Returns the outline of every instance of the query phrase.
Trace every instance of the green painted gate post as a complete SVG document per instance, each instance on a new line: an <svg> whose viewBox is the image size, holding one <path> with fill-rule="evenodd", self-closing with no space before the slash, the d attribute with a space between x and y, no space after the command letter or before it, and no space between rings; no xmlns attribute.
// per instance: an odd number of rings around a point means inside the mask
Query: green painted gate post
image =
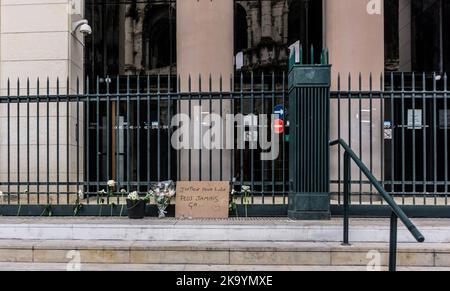
<svg viewBox="0 0 450 291"><path fill-rule="evenodd" d="M290 135L289 158L289 175L290 187L288 213L288 218L300 220L323 220L330 219L329 170L329 119L331 67L328 63L328 51L321 51L321 64L303 64L301 56L299 62L295 63L295 52L291 57L289 64L289 127ZM300 56L303 53L300 48Z"/></svg>

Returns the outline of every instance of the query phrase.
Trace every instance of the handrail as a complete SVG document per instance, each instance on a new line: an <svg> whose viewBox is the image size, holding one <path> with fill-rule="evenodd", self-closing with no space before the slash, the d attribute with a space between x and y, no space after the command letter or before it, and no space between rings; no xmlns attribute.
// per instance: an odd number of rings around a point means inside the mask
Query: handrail
<svg viewBox="0 0 450 291"><path fill-rule="evenodd" d="M406 227L418 242L424 242L425 238L409 218L388 193L384 189L380 183L373 175L370 171L364 164L357 156L354 152L342 139L339 139L334 141L330 142L330 146L341 145L348 154L366 176L389 206L391 209L404 224Z"/></svg>
<svg viewBox="0 0 450 291"><path fill-rule="evenodd" d="M409 218L390 195L386 191L381 184L362 161L358 157L345 141L338 139L330 142L330 146L341 145L345 151L344 154L344 244L348 244L348 224L349 208L350 184L351 169L350 168L350 158L354 161L359 168L369 180L389 206L392 212L391 216L390 235L389 270L394 271L396 267L397 237L397 217L401 220L413 237L419 242L424 242L425 238Z"/></svg>

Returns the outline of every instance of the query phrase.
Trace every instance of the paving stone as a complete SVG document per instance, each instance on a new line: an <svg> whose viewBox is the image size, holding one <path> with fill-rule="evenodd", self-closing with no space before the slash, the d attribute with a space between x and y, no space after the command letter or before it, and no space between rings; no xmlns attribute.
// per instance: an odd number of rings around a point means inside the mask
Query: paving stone
<svg viewBox="0 0 450 291"><path fill-rule="evenodd" d="M33 253L32 249L0 249L0 262L32 262L33 260Z"/></svg>
<svg viewBox="0 0 450 291"><path fill-rule="evenodd" d="M249 251L242 252L240 251L231 251L230 254L230 264L241 265L253 264L254 265L330 265L330 252L300 252L266 251L261 252Z"/></svg>
<svg viewBox="0 0 450 291"><path fill-rule="evenodd" d="M367 271L367 268L363 266L269 266L247 265L206 265L162 264L113 264L109 265L105 264L81 264L81 271L328 271ZM0 263L0 271L67 271L67 264L55 263ZM450 267L399 267L397 271L450 271ZM387 271L386 266L380 270Z"/></svg>
<svg viewBox="0 0 450 291"><path fill-rule="evenodd" d="M228 251L158 251L152 251L132 250L130 253L130 262L137 264L164 264L168 263L175 264L229 264L230 260Z"/></svg>

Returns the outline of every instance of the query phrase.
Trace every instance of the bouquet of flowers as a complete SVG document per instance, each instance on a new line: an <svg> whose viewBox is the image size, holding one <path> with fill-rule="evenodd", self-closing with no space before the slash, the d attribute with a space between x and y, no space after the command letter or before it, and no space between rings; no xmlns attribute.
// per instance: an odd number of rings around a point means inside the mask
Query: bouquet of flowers
<svg viewBox="0 0 450 291"><path fill-rule="evenodd" d="M141 219L145 217L145 209L146 205L149 201L149 194L142 198L137 191L135 191L128 194L126 202L127 202L127 209L129 218L136 219ZM123 196L125 194L125 193L126 192L121 190Z"/></svg>
<svg viewBox="0 0 450 291"><path fill-rule="evenodd" d="M175 186L173 181L163 181L165 182L160 182L154 185L150 191L149 190L149 195L153 198L158 208L158 217L160 218L164 218L167 212L166 211L167 208L170 203L175 196Z"/></svg>

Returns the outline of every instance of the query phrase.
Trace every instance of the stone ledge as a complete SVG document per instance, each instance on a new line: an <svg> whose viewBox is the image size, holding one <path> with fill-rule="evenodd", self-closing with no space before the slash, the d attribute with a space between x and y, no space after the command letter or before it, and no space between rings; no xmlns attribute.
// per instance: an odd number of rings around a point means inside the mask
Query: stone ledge
<svg viewBox="0 0 450 291"><path fill-rule="evenodd" d="M143 242L156 240L169 241L179 241L183 240L195 242L202 241L240 241L257 242L261 241L310 242L340 242L342 238L342 220L301 222L285 219L242 219L181 221L173 219L162 220L152 219L147 219L137 222L126 219L105 218L92 220L76 218L66 220L49 218L21 219L1 218L0 223L0 239L29 240L104 240L139 241ZM350 222L350 242L366 242L387 243L389 239L389 222L385 220L353 219ZM450 243L450 220L414 220L424 235L427 243ZM398 242L403 243L413 243L414 239L404 226L400 224L398 232Z"/></svg>
<svg viewBox="0 0 450 291"><path fill-rule="evenodd" d="M292 266L282 265L278 266L256 265L200 265L178 264L91 264L81 264L81 271L235 271L322 271L367 271L367 266L362 266ZM67 267L66 263L0 263L0 271L65 271ZM450 271L450 267L397 267L398 271ZM387 271L387 267L382 267L381 271Z"/></svg>
<svg viewBox="0 0 450 291"><path fill-rule="evenodd" d="M67 256L69 251L76 250L80 251L81 261L85 263L104 264L166 264L170 261L170 264L213 265L264 265L315 266L366 266L373 257L368 256L369 251L379 251L381 263L384 267L388 262L388 245L371 243L365 244L356 244L346 247L342 246L337 243L291 242L199 242L195 245L191 242L164 242L158 241L142 243L138 242L106 241L22 241L0 240L0 262L59 263L65 263L70 260ZM398 253L398 265L409 267L450 267L450 244L424 244L399 244Z"/></svg>
<svg viewBox="0 0 450 291"><path fill-rule="evenodd" d="M188 250L197 251L201 250L205 251L212 250L247 251L258 251L262 252L266 251L295 252L310 251L349 252L358 252L375 249L387 253L389 245L386 243L354 243L349 246L344 246L340 243L336 242L301 242L267 241L251 242L243 241L239 242L235 241L200 241L196 242L188 241L132 241L110 240L50 240L46 241L40 240L0 240L0 250L3 249L19 250L23 249L44 250L88 250L92 249L105 250L175 250L184 251ZM426 252L450 253L450 244L438 243L398 243L398 250L406 253L413 252Z"/></svg>

